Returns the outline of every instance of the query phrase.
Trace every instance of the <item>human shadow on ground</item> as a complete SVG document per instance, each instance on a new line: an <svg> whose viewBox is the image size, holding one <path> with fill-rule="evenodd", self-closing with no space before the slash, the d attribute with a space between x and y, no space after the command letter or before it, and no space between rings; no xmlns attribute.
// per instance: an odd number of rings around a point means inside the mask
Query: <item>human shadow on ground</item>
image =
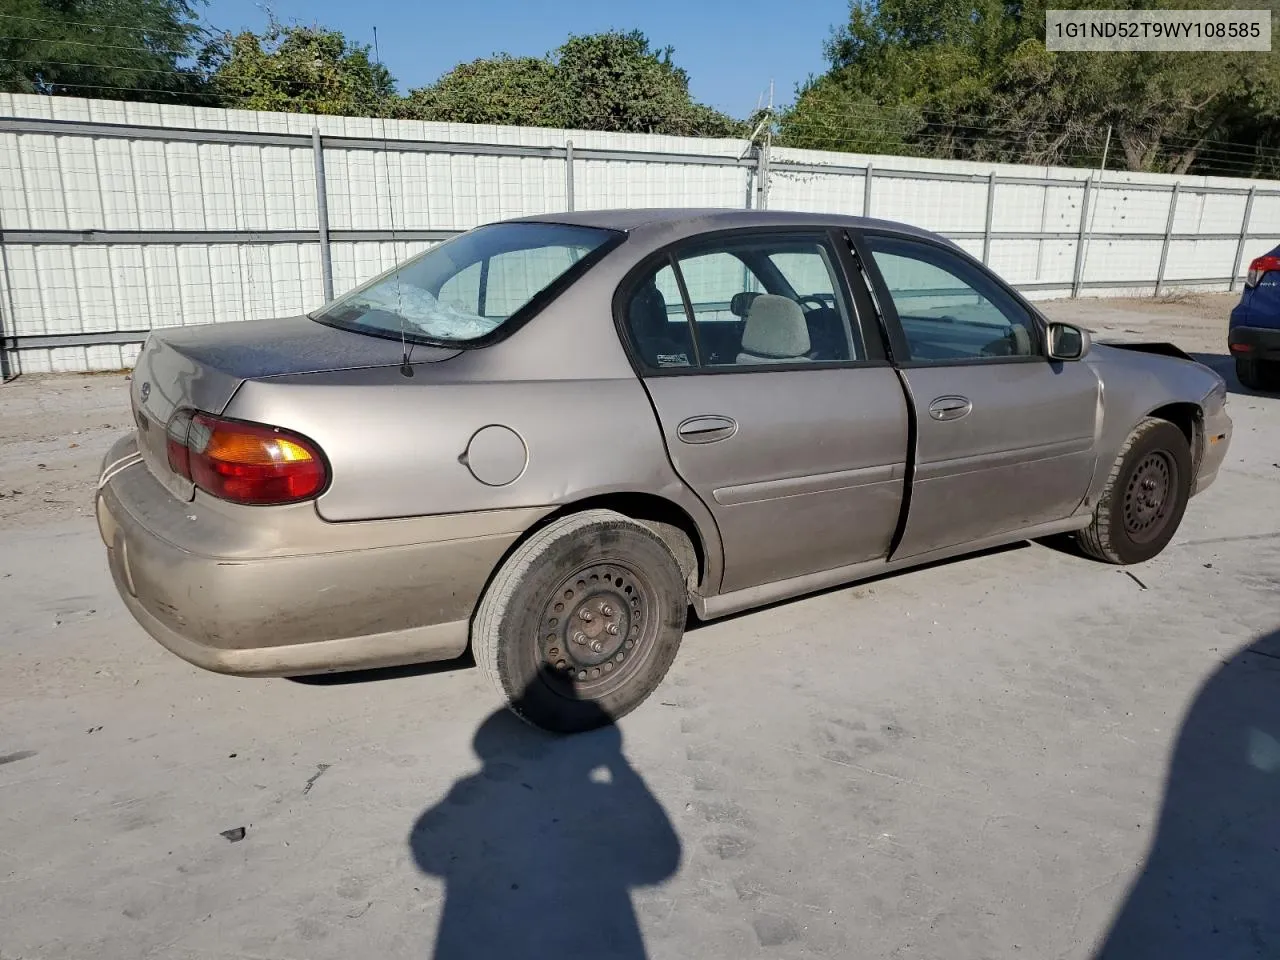
<svg viewBox="0 0 1280 960"><path fill-rule="evenodd" d="M1265 635L1224 663L1203 686L1185 719L1173 755L1156 837L1142 870L1096 956L1098 960L1234 960L1280 957L1280 632Z"/></svg>
<svg viewBox="0 0 1280 960"><path fill-rule="evenodd" d="M621 732L613 724L572 736L555 736L530 727L504 708L490 715L478 729L472 744L483 765L480 771L455 783L445 798L419 816L408 841L418 868L445 881L444 904L432 956L437 960L536 958L576 958L642 960L646 954L631 896L633 888L660 883L674 874L680 862L681 843L665 811L623 754Z"/></svg>

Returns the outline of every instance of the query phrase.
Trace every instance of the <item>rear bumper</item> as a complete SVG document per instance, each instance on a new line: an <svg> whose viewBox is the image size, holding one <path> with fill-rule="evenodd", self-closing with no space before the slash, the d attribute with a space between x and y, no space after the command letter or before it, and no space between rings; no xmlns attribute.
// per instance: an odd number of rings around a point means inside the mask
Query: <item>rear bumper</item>
<svg viewBox="0 0 1280 960"><path fill-rule="evenodd" d="M1198 494L1208 487L1216 478L1229 448L1233 427L1232 421L1223 408L1216 413L1206 416L1203 427L1204 431L1204 448L1192 488L1192 495Z"/></svg>
<svg viewBox="0 0 1280 960"><path fill-rule="evenodd" d="M239 675L302 675L459 657L467 647L470 616L492 571L521 533L547 511L540 509L335 524L320 520L311 504L264 508L236 507L198 494L193 502L177 501L140 462L128 462L133 438L127 438L109 452L97 497L97 517L117 589L134 618L159 642L180 657L208 670Z"/></svg>
<svg viewBox="0 0 1280 960"><path fill-rule="evenodd" d="M1229 348L1232 356L1245 359L1257 359L1280 360L1280 328L1275 328L1248 326L1236 326L1229 329L1228 340Z"/></svg>

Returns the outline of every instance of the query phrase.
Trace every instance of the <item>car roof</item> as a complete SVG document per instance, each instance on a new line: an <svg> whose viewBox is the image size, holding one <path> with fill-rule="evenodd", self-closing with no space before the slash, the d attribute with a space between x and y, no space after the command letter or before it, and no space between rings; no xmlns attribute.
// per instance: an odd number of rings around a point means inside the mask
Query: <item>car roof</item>
<svg viewBox="0 0 1280 960"><path fill-rule="evenodd" d="M776 210L750 210L726 208L640 208L636 209L612 209L549 213L520 218L512 222L547 222L612 229L630 233L656 231L675 236L688 236L717 230L750 227L800 227L807 226L875 229L940 241L955 246L950 240L924 229L899 222L837 214Z"/></svg>

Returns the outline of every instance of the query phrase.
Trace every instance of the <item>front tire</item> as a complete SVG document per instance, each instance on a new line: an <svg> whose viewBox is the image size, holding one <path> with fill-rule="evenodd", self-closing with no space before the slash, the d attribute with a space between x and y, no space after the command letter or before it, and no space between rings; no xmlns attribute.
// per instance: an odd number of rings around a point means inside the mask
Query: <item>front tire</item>
<svg viewBox="0 0 1280 960"><path fill-rule="evenodd" d="M1140 422L1121 448L1095 510L1092 524L1078 534L1077 542L1084 552L1097 559L1114 564L1135 564L1151 559L1164 549L1178 528L1190 496L1193 469L1188 441L1181 430L1168 421L1148 417Z"/></svg>
<svg viewBox="0 0 1280 960"><path fill-rule="evenodd" d="M642 703L660 683L676 656L686 621L688 598L681 568L663 540L647 527L611 510L591 510L557 519L532 535L503 563L478 606L473 626L473 653L478 664L515 713L533 725L556 732L578 732L611 723Z"/></svg>

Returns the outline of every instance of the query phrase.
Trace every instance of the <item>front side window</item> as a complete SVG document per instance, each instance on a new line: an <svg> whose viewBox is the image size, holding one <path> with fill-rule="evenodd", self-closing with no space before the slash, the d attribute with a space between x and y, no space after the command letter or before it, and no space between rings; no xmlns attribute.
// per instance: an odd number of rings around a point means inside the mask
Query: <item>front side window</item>
<svg viewBox="0 0 1280 960"><path fill-rule="evenodd" d="M772 236L736 236L698 245L661 264L633 290L626 313L632 341L645 365L658 369L695 366L707 368L756 367L782 363L806 363L857 360L864 355L839 283L835 257L824 235L781 234Z"/></svg>
<svg viewBox="0 0 1280 960"><path fill-rule="evenodd" d="M913 362L948 363L1003 357L1033 356L1037 354L1035 324L1026 310L981 271L958 256L933 245L894 237L871 235L866 241L896 310Z"/></svg>
<svg viewBox="0 0 1280 960"><path fill-rule="evenodd" d="M461 343L479 339L499 328L588 255L618 235L612 231L560 224L538 223L499 223L478 228L432 248L333 301L311 316L320 322L360 332L432 342Z"/></svg>

